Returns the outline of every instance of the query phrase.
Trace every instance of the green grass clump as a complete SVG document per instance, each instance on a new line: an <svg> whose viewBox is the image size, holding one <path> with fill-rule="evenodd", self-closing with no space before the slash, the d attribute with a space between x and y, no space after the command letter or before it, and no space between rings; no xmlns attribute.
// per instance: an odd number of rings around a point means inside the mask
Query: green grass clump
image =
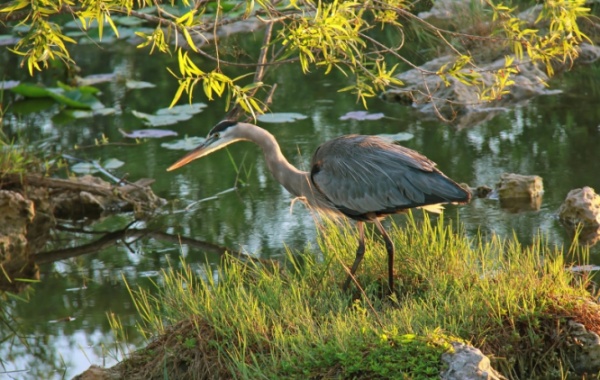
<svg viewBox="0 0 600 380"><path fill-rule="evenodd" d="M593 305L586 283L566 269L562 253L538 238L532 246L523 247L513 239L470 239L442 220L432 223L426 218L420 222L409 216L405 227L391 226L397 250L395 271L398 278L397 297L381 297L386 275L385 248L377 237L368 239L366 256L357 278L363 287L352 294L343 293L339 287L345 276L343 265L352 262L357 240L351 227L328 226L320 238L322 255L309 252L299 255L289 255L289 262L283 267L226 257L220 268L192 267L182 262L181 268L165 270L153 293L143 289L132 290L132 297L143 321L140 329L154 340L119 366L128 378L216 378L275 379L279 378L436 379L444 368L440 358L450 347L449 342L466 340L494 358L494 363L504 375L513 378L544 377L570 367L565 361L570 343L558 333L567 319L573 319L598 332L600 321L587 318Z"/></svg>
<svg viewBox="0 0 600 380"><path fill-rule="evenodd" d="M10 174L24 175L33 171L38 172L43 166L42 158L36 157L35 153L30 149L24 146L19 146L15 144L4 142L0 136L0 177Z"/></svg>

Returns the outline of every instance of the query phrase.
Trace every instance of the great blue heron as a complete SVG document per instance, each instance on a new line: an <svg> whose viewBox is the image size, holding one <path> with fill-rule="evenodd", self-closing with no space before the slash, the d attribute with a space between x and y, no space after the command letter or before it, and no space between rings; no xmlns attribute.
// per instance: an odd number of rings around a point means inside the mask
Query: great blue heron
<svg viewBox="0 0 600 380"><path fill-rule="evenodd" d="M268 168L274 176L289 192L320 212L356 219L359 233L358 249L343 289L347 289L364 255L364 222L373 222L383 236L388 256L388 283L390 291L394 291L393 263L394 259L394 244L379 220L387 215L398 213L414 208L451 202L464 203L470 201L470 193L435 168L435 163L413 150L394 144L376 136L348 135L333 139L319 146L313 155L310 172L299 170L288 162L282 153L274 136L262 128L248 123L225 120L213 127L203 143L169 167L169 172L237 141L251 141L262 148Z"/></svg>

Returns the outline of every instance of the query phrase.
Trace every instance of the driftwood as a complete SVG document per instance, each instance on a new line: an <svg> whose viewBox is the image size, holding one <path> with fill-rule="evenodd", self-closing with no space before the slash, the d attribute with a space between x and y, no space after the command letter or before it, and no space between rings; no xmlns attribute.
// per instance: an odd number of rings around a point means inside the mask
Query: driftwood
<svg viewBox="0 0 600 380"><path fill-rule="evenodd" d="M103 181L98 183L86 182L82 182L66 179L53 178L36 175L28 175L8 174L2 178L2 187L9 184L15 184L19 183L25 185L48 188L75 191L84 191L98 195L109 196L113 196L118 193L122 194L126 194L134 190L142 189L151 185L156 180L152 179L141 179L133 183L130 183L119 186L113 186Z"/></svg>
<svg viewBox="0 0 600 380"><path fill-rule="evenodd" d="M126 183L113 185L99 178L88 175L71 179L52 178L39 175L28 175L8 174L1 179L0 188L21 192L36 203L36 209L44 209L56 218L77 220L86 219L96 219L108 213L123 212L134 212L137 219L145 218L158 208L167 202L156 196L149 187L155 179L141 179L133 183Z"/></svg>

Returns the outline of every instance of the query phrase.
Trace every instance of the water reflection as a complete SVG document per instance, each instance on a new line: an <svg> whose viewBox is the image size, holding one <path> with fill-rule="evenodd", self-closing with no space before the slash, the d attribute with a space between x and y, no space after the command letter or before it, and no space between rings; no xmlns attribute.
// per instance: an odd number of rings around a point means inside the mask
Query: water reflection
<svg viewBox="0 0 600 380"><path fill-rule="evenodd" d="M511 213L519 213L523 212L536 211L540 210L542 202L542 196L537 196L532 198L503 198L499 199L499 203L501 208L505 211Z"/></svg>
<svg viewBox="0 0 600 380"><path fill-rule="evenodd" d="M148 287L162 268L178 264L181 255L207 276L214 276L220 255L192 242L205 241L263 258L283 256L286 247L301 251L307 244L316 247L316 230L310 213L299 203L290 211L291 197L269 174L258 148L250 144L238 144L227 151L218 152L174 173L165 172L166 167L180 157L182 152L166 150L159 144L176 138L148 141L132 146L113 145L95 146L95 140L105 135L113 143L123 142L119 129L130 130L143 128L141 122L130 114L132 110L150 113L169 104L175 85L158 57L152 59L128 46L116 45L113 53L83 46L75 58L86 63L87 74L119 72L138 80L150 81L160 86L151 92L128 90L117 82L102 85L102 101L118 109L117 114L80 120L55 118L60 111L55 105L33 113L9 113L4 121L5 133L31 141L51 140L53 145L83 159L117 158L126 163L113 174L133 179L154 177L153 191L162 198L175 200L151 226L140 226L172 237L149 235L126 244L118 244L62 261L40 265L40 281L21 296L30 302L8 299L2 303L15 323L10 325L27 338L28 345L11 336L12 331L2 328L0 355L5 371L26 370L31 372L11 374L14 378L72 377L92 364L109 365L118 359L106 315L110 311L119 316L128 333L132 346L143 344L135 329L137 315L123 284L123 276L132 284ZM556 213L569 190L586 185L600 190L600 164L596 149L600 145L599 66L595 65L556 79L552 84L563 89L563 94L542 97L500 115L478 127L458 131L434 121L418 120L411 108L374 101L368 105L371 113L381 112L389 117L374 121L339 120L340 116L360 108L352 96L334 90L347 79L341 76L322 77L316 74L297 78L297 67L287 67L272 73L279 84L274 101L274 111L298 112L309 116L306 120L280 125L262 125L275 135L291 163L305 170L316 145L342 134L396 134L402 132L412 135L403 145L417 150L434 160L447 175L472 186L493 186L504 172L539 175L544 179L545 193L541 204L515 213L492 199L477 199L467 206L449 209L444 217L461 219L470 235L497 234L508 237L515 235L526 245L541 231L552 244L569 246L572 237L557 220ZM172 127L181 136L204 136L224 115L222 104L217 102L189 121ZM88 234L79 234L76 241L58 231L48 250L69 249L94 242ZM132 220L128 216L126 221L105 220L93 228L98 230L115 231ZM235 186L235 190L185 209L190 204L213 196ZM592 252L592 263L600 263L597 245ZM13 74L1 63L0 70L10 80ZM209 269L199 269L208 261ZM73 150L76 145L90 148Z"/></svg>

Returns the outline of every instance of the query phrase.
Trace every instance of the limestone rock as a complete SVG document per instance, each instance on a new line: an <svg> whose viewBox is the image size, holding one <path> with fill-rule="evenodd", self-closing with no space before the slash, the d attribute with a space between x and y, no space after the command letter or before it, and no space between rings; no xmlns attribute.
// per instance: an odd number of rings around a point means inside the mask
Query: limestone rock
<svg viewBox="0 0 600 380"><path fill-rule="evenodd" d="M4 226L0 234L25 234L27 225L33 220L35 214L33 202L24 198L22 195L16 192L4 190L0 190L0 218L0 225Z"/></svg>
<svg viewBox="0 0 600 380"><path fill-rule="evenodd" d="M18 281L14 281L15 278L26 278L39 279L39 268L29 258L29 244L26 236L28 227L35 215L33 202L24 198L21 194L12 191L0 190L0 263L3 273L0 277L0 289L17 293L21 291L27 286L27 282Z"/></svg>
<svg viewBox="0 0 600 380"><path fill-rule="evenodd" d="M465 183L461 183L460 186L469 191L474 198L486 198L491 194L493 190L491 187L484 185L476 187L470 187L469 185Z"/></svg>
<svg viewBox="0 0 600 380"><path fill-rule="evenodd" d="M587 330L583 324L572 321L568 321L568 335L573 344L570 354L571 354L570 360L576 372L581 373L598 373L600 370L600 337L592 331Z"/></svg>
<svg viewBox="0 0 600 380"><path fill-rule="evenodd" d="M540 197L543 193L543 183L542 178L536 175L523 175L511 173L502 173L500 180L496 185L496 190L500 199L521 198L526 198L531 199Z"/></svg>
<svg viewBox="0 0 600 380"><path fill-rule="evenodd" d="M505 378L494 370L491 366L489 358L484 355L479 349L457 342L453 342L452 345L454 349L454 353L446 353L442 355L442 360L448 364L448 369L440 375L442 380L501 380Z"/></svg>
<svg viewBox="0 0 600 380"><path fill-rule="evenodd" d="M575 225L581 224L585 226L597 227L600 226L600 196L590 187L587 186L579 189L574 189L569 192L565 200L559 210L559 215L560 219L570 224Z"/></svg>
<svg viewBox="0 0 600 380"><path fill-rule="evenodd" d="M407 71L397 76L404 84L401 88L389 90L381 95L383 100L412 105L415 109L426 116L444 120L462 128L474 126L490 119L496 115L537 96L557 94L559 90L550 90L543 84L550 80L543 66L534 65L527 59L521 60L509 51L493 43L477 44L477 39L473 39L474 45L465 47L476 55L478 70L482 84L489 89L495 82L494 73L505 68L505 57L510 57L519 71L510 77L513 82L508 93L491 100L482 101L475 89L452 77L447 77L445 81L436 74L445 66L452 66L456 59L456 55L448 55L436 58L416 68ZM468 34L477 34L479 30L473 29L473 24L466 18L461 23L461 17L474 11L484 13L487 7L484 3L455 0L442 0L433 2L433 6L429 11L419 13L419 17L425 19L443 29L461 28L460 32ZM579 55L575 63L580 64L590 64L600 58L600 47L583 42L578 48ZM534 28L542 26L534 23L543 7L537 4L517 16ZM572 60L558 61L552 65L555 72L572 69ZM467 66L461 72L468 76L474 67ZM485 28L488 21L478 24L478 28Z"/></svg>
<svg viewBox="0 0 600 380"><path fill-rule="evenodd" d="M420 12L417 16L422 19L437 19L435 20L454 19L458 15L467 13L471 11L473 7L481 8L489 8L482 2L469 2L462 0L438 0L433 2L433 6L428 11Z"/></svg>

